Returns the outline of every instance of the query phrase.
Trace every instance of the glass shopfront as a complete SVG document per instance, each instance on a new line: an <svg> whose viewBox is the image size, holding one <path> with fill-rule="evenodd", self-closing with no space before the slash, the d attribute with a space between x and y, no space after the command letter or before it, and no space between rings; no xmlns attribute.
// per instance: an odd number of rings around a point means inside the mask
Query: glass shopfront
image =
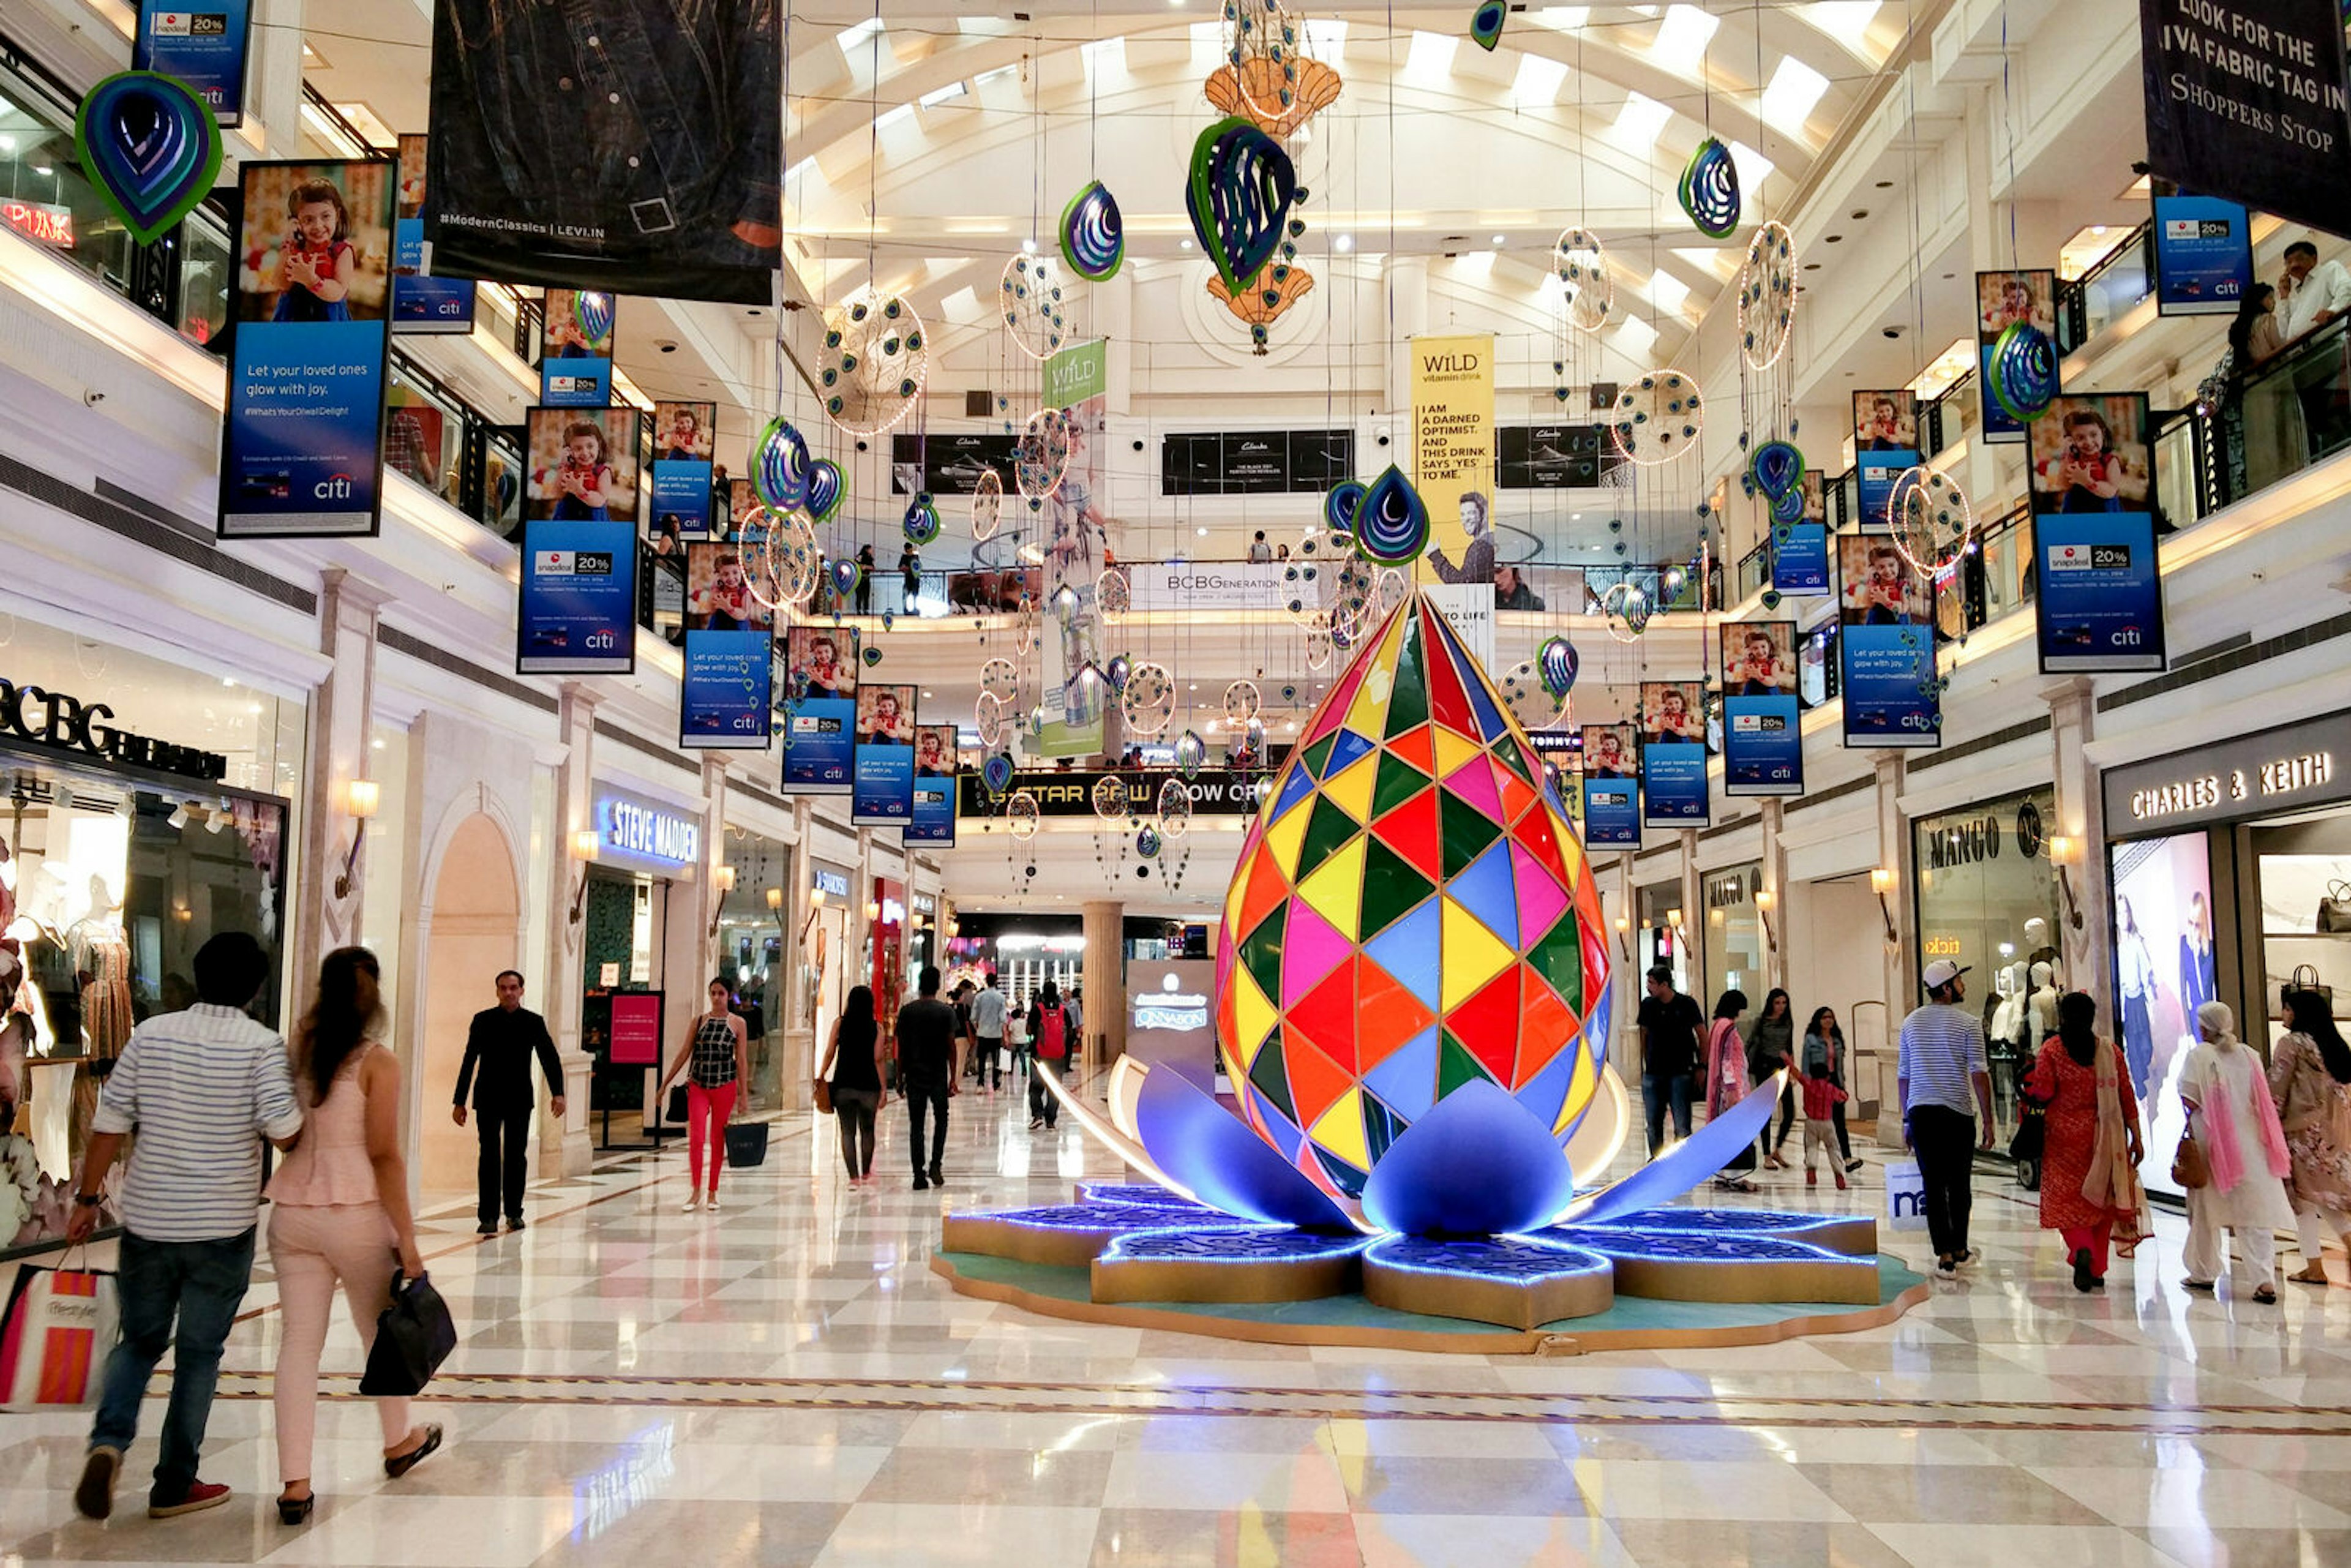
<svg viewBox="0 0 2351 1568"><path fill-rule="evenodd" d="M726 863L734 870L734 885L721 895L716 938L716 972L733 989L736 1009L746 1021L751 1064L751 1108L765 1109L780 1103L787 1006L784 962L787 932L793 913L789 894L791 852L789 844L744 831L729 829L725 848Z"/></svg>
<svg viewBox="0 0 2351 1568"><path fill-rule="evenodd" d="M1645 886L1637 889L1638 967L1645 977L1648 969L1662 963L1673 970L1675 989L1687 993L1703 981L1693 970L1687 939L1687 917L1682 907L1682 884L1677 879ZM1710 998L1700 998L1702 1006L1710 1009Z"/></svg>
<svg viewBox="0 0 2351 1568"><path fill-rule="evenodd" d="M1709 990L1717 996L1728 988L1740 988L1749 997L1751 1013L1760 1014L1767 989L1766 942L1756 896L1762 885L1762 867L1758 861L1702 874L1701 895L1706 911L1704 936L1704 972Z"/></svg>
<svg viewBox="0 0 2351 1568"><path fill-rule="evenodd" d="M1968 969L1969 1006L1978 1010L1984 1027L1996 1115L2003 1131L2014 1125L2018 1085L2043 1041L2054 1030L2057 996L2077 981L2066 976L2059 935L2063 915L2058 873L2049 856L2048 838L2057 831L2053 789L2044 788L1913 821L1916 890L1914 912L1921 965L1948 957Z"/></svg>

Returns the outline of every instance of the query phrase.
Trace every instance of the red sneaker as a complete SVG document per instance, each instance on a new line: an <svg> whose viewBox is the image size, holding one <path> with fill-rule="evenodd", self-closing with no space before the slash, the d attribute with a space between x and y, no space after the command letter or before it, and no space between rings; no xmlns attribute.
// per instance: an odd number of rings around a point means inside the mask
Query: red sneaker
<svg viewBox="0 0 2351 1568"><path fill-rule="evenodd" d="M149 1517L156 1519L171 1518L223 1506L229 1499L232 1489L225 1484L198 1481L193 1481L179 1501L167 1504L150 1498Z"/></svg>

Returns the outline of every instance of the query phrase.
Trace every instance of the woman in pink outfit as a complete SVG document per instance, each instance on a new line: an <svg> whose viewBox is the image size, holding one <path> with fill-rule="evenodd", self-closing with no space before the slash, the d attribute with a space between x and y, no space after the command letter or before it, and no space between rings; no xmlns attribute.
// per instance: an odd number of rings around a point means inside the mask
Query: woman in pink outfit
<svg viewBox="0 0 2351 1568"><path fill-rule="evenodd" d="M1708 1121L1723 1115L1744 1098L1749 1090L1747 1051L1736 1022L1750 1005L1745 993L1734 988L1724 991L1717 1003L1706 1044L1706 1102ZM1715 1185L1719 1190L1751 1194L1759 1189L1745 1175L1756 1166L1756 1149L1752 1141L1716 1175Z"/></svg>
<svg viewBox="0 0 2351 1568"><path fill-rule="evenodd" d="M285 1323L275 1380L275 1414L281 1477L280 1519L290 1525L308 1520L316 1502L310 1480L319 1368L335 1287L340 1284L365 1355L371 1349L380 1315L390 1302L394 1268L413 1281L423 1278L398 1134L402 1075L392 1053L374 1038L382 1026L377 959L364 948L346 946L323 959L315 1002L300 1024L294 1045L294 1075L308 1114L298 1141L266 1189L273 1207L268 1239ZM408 1398L379 1398L385 1472L397 1479L439 1447L444 1433L437 1424L411 1427Z"/></svg>
<svg viewBox="0 0 2351 1568"><path fill-rule="evenodd" d="M747 1025L731 1008L732 989L723 977L708 982L710 1010L691 1019L685 1040L656 1087L656 1103L681 1071L687 1071L690 1190L683 1212L693 1213L702 1207L717 1212L719 1175L725 1164L725 1133L741 1085L749 1076ZM706 1145L708 1156L707 1198L702 1186Z"/></svg>

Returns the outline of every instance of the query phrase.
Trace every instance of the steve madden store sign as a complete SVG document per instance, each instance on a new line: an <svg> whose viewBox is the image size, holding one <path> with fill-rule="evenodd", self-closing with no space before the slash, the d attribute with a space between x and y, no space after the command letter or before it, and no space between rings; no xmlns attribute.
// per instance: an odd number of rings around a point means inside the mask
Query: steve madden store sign
<svg viewBox="0 0 2351 1568"><path fill-rule="evenodd" d="M2261 817L2351 799L2351 713L2221 742L2202 750L2106 770L2102 784L2107 829L2111 836L2176 831L2209 822Z"/></svg>
<svg viewBox="0 0 2351 1568"><path fill-rule="evenodd" d="M111 726L112 708L35 686L0 679L0 735L41 747L124 767L141 768L208 782L225 780L228 760L222 756L126 732Z"/></svg>

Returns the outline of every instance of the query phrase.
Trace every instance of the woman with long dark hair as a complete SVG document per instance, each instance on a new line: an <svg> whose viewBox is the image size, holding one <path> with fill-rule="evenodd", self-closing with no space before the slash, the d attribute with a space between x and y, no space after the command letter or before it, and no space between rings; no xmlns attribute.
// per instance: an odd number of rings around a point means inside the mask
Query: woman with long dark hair
<svg viewBox="0 0 2351 1568"><path fill-rule="evenodd" d="M877 1113L887 1101L882 1071L882 1041L871 988L860 984L850 990L842 1014L836 1019L818 1076L829 1082L841 1155L852 1185L871 1182Z"/></svg>
<svg viewBox="0 0 2351 1568"><path fill-rule="evenodd" d="M2059 1230L2071 1262L2074 1288L2084 1292L2104 1288L2110 1248L2128 1257L2147 1231L2144 1195L2136 1174L2143 1151L2137 1101L2127 1091L2129 1067L2121 1047L2097 1035L2095 1000L2085 993L2068 992L2057 1003L2058 1032L2043 1044L2024 1084L2024 1092L2046 1105L2039 1218L2043 1228Z"/></svg>
<svg viewBox="0 0 2351 1568"><path fill-rule="evenodd" d="M1707 1108L1709 1121L1725 1113L1743 1099L1749 1088L1745 1048L1736 1023L1750 1004L1745 994L1735 988L1723 991L1715 1008L1707 1044ZM1714 1182L1719 1189L1751 1194L1759 1189L1743 1174L1755 1169L1756 1145L1750 1142L1719 1172Z"/></svg>
<svg viewBox="0 0 2351 1568"><path fill-rule="evenodd" d="M307 1113L300 1137L266 1189L272 1207L268 1239L284 1320L273 1395L282 1490L277 1508L283 1523L308 1521L316 1502L310 1481L319 1367L335 1289L340 1285L366 1359L391 1294L395 1270L410 1281L425 1277L410 1205L399 1124L402 1099L400 1065L379 1040L382 1026L377 959L364 947L344 947L323 958L314 1002L299 1024L293 1045L293 1076ZM399 1479L440 1446L443 1431L437 1424L411 1427L408 1398L379 1398L385 1473Z"/></svg>
<svg viewBox="0 0 2351 1568"><path fill-rule="evenodd" d="M1776 1139L1771 1136L1768 1122L1761 1137L1764 1158L1772 1168L1790 1168L1781 1151L1797 1115L1794 1029L1791 1001L1785 989L1775 988L1768 992L1762 1009L1753 1025L1748 1042L1748 1066L1751 1082L1759 1088L1783 1069L1791 1070L1782 1086L1780 1126Z"/></svg>
<svg viewBox="0 0 2351 1568"><path fill-rule="evenodd" d="M682 1211L694 1214L701 1207L717 1212L719 1176L726 1163L726 1130L741 1086L749 1077L747 1024L731 1008L732 989L724 977L714 977L705 988L711 1008L690 1021L685 1040L656 1087L656 1103L681 1070L687 1072L690 1193ZM705 1197L702 1182L706 1145L708 1161L708 1194Z"/></svg>
<svg viewBox="0 0 2351 1568"><path fill-rule="evenodd" d="M1845 1044L1834 1010L1826 1006L1817 1009L1806 1026L1798 1069L1805 1078L1824 1078L1834 1087L1841 1091L1847 1089L1843 1071ZM1844 1100L1834 1103L1833 1119L1845 1171L1849 1174L1859 1169L1863 1162L1853 1156L1846 1124Z"/></svg>
<svg viewBox="0 0 2351 1568"><path fill-rule="evenodd" d="M2351 1250L2351 1051L2335 1024L2328 997L2307 988L2286 991L2282 1002L2285 1032L2273 1054L2269 1071L2270 1088L2280 1114L2291 1166L2287 1188L2295 1214L2304 1268L2287 1279L2314 1285L2329 1283L2322 1260L2324 1227L2331 1228Z"/></svg>

